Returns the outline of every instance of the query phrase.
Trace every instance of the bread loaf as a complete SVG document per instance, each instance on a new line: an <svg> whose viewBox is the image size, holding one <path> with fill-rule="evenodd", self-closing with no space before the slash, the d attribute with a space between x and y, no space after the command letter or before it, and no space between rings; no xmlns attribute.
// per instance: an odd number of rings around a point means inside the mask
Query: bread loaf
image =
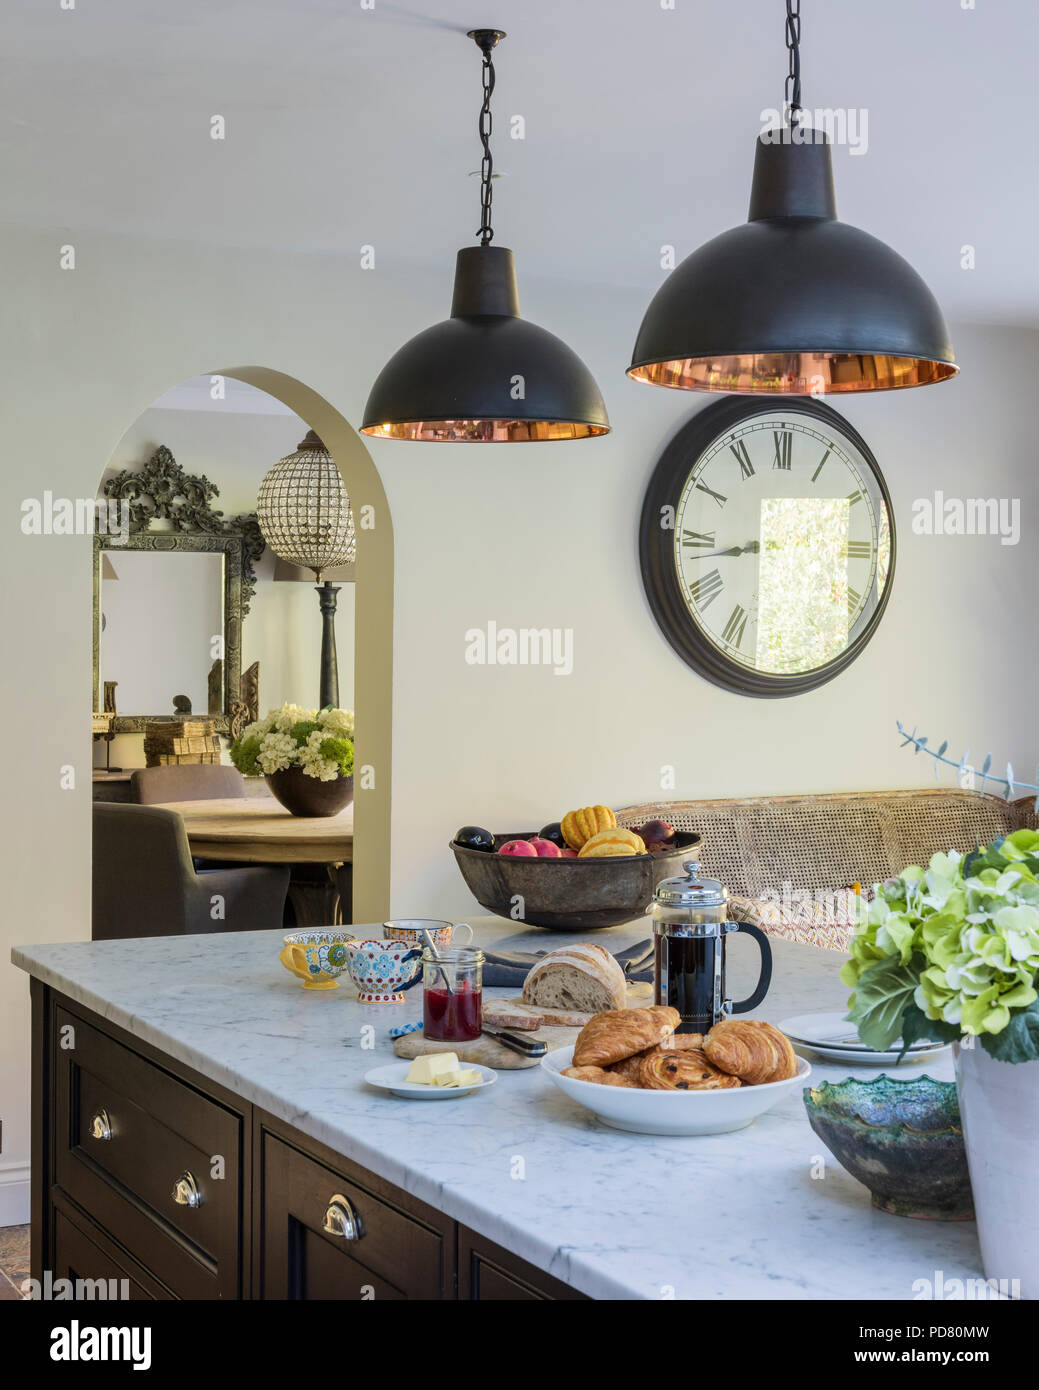
<svg viewBox="0 0 1039 1390"><path fill-rule="evenodd" d="M594 1014L604 1010L623 1008L626 1002L626 980L623 972L612 955L604 947L591 943L577 943L548 953L531 969L525 980L522 993L525 1004Z"/></svg>

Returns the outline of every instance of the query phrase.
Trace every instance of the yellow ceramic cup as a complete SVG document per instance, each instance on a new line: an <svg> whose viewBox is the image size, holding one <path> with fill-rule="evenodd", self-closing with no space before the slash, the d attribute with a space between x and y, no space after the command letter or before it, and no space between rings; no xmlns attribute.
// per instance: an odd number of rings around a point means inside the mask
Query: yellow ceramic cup
<svg viewBox="0 0 1039 1390"><path fill-rule="evenodd" d="M337 976L348 969L350 957L345 944L353 939L351 932L332 929L316 929L292 933L285 936L280 959L285 968L301 978L305 989L324 990L337 988Z"/></svg>

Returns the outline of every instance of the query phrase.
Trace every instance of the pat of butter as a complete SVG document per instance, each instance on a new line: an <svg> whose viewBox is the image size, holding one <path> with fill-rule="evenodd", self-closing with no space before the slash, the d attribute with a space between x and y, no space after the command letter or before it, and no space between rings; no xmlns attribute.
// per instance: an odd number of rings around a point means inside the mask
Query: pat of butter
<svg viewBox="0 0 1039 1390"><path fill-rule="evenodd" d="M456 1076L459 1071L459 1057L453 1052L421 1055L412 1061L405 1079L407 1083L418 1084L443 1084L438 1078Z"/></svg>
<svg viewBox="0 0 1039 1390"><path fill-rule="evenodd" d="M452 1075L436 1079L436 1084L446 1087L458 1088L480 1083L482 1079L481 1073L472 1069L463 1069Z"/></svg>

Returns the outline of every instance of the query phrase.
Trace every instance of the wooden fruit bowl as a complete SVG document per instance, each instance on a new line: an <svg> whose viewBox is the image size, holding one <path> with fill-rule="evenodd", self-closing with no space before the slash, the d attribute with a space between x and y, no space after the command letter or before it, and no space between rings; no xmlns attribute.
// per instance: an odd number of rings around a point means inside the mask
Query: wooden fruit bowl
<svg viewBox="0 0 1039 1390"><path fill-rule="evenodd" d="M684 862L697 856L703 838L697 833L676 832L676 848L665 853L581 859L557 859L509 856L465 847L452 842L450 846L466 884L478 902L491 913L517 922L559 931L588 931L620 925L647 913L658 882L680 874ZM508 840L531 838L533 830L495 835L495 851ZM514 904L519 897L523 903L522 915L514 916Z"/></svg>

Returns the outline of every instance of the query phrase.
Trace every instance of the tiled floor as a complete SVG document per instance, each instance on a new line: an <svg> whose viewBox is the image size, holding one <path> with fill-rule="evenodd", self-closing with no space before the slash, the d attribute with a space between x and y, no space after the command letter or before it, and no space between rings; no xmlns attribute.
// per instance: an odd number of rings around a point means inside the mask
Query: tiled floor
<svg viewBox="0 0 1039 1390"><path fill-rule="evenodd" d="M23 1296L20 1288L21 1282L29 1276L29 1225L0 1227L0 1301L11 1300L20 1300Z"/></svg>

